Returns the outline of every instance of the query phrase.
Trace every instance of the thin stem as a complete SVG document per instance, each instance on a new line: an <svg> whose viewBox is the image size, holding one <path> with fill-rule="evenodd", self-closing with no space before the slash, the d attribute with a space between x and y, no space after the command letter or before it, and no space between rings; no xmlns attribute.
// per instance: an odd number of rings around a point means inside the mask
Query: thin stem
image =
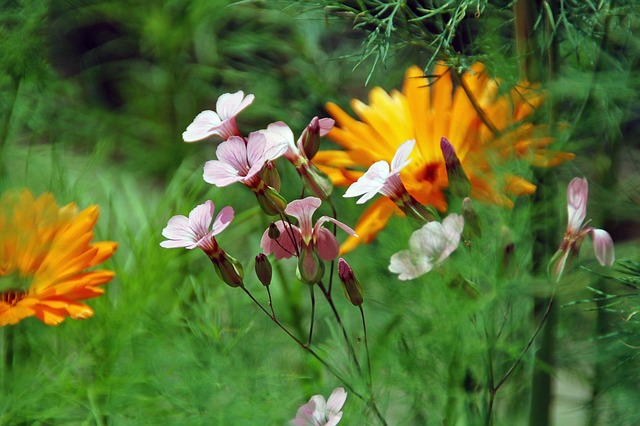
<svg viewBox="0 0 640 426"><path fill-rule="evenodd" d="M498 383L493 390L494 393L498 391L499 389L509 377L520 363L532 345L543 326L548 318L554 301L553 294L549 300L548 304L541 320L529 341L516 361L509 369Z"/></svg>
<svg viewBox="0 0 640 426"><path fill-rule="evenodd" d="M272 314L272 318L274 318L275 320L276 317L273 306L272 299L272 295L271 295L269 286L266 286L266 290L268 294L269 302L269 306L271 310Z"/></svg>
<svg viewBox="0 0 640 426"><path fill-rule="evenodd" d="M310 346L312 341L312 337L314 324L315 312L315 300L314 289L314 285L309 285L310 290L311 302L311 319L309 332L308 341L307 345Z"/></svg>
<svg viewBox="0 0 640 426"><path fill-rule="evenodd" d="M358 305L361 315L363 329L364 339L365 348L367 361L368 377L369 390L373 399L373 395L372 388L373 390L372 379L372 371L371 367L370 354L368 345L367 332L365 317L364 312L362 305Z"/></svg>
<svg viewBox="0 0 640 426"><path fill-rule="evenodd" d="M331 307L334 315L341 329L351 355L353 359L359 373L361 373L361 367L358 360L356 355L355 350L349 338L343 323L332 299L331 294L327 292L327 290L321 280L318 284L325 297L325 298Z"/></svg>
<svg viewBox="0 0 640 426"><path fill-rule="evenodd" d="M303 349L311 355L317 360L335 377L355 396L370 406L380 421L385 426L389 426L375 403L372 399L367 399L353 388L329 363L322 358L312 349L297 338L281 323L266 310L259 301L258 302L246 287L240 285L240 287L250 298L274 323Z"/></svg>
<svg viewBox="0 0 640 426"><path fill-rule="evenodd" d="M494 135L497 135L499 132L497 128L491 121L477 101L474 94L468 86L466 82L458 72L454 69L450 68L452 75L456 81L462 88L482 122L485 124Z"/></svg>
<svg viewBox="0 0 640 426"><path fill-rule="evenodd" d="M332 290L332 286L334 273L335 263L335 259L331 261L330 265L329 278L328 293L331 294ZM332 211L332 217L336 220L338 220L337 216L337 211L333 202L331 198L330 197L327 201L331 207ZM333 235L336 236L337 232L337 226L334 222L333 225Z"/></svg>

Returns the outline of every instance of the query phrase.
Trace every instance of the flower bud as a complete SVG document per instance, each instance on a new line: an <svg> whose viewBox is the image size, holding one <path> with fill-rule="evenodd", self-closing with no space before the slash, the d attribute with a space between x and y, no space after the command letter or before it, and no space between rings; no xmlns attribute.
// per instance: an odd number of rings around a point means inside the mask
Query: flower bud
<svg viewBox="0 0 640 426"><path fill-rule="evenodd" d="M333 185L331 179L323 172L311 163L307 163L297 168L297 169L304 182L306 187L316 196L324 200L328 199L331 195L333 190Z"/></svg>
<svg viewBox="0 0 640 426"><path fill-rule="evenodd" d="M276 227L275 223L270 223L268 230L268 234L269 238L273 240L277 240L280 237L281 233L277 226Z"/></svg>
<svg viewBox="0 0 640 426"><path fill-rule="evenodd" d="M271 160L268 160L265 165L263 175L263 180L268 186L273 188L277 191L279 191L281 186L281 179L278 170L275 165Z"/></svg>
<svg viewBox="0 0 640 426"><path fill-rule="evenodd" d="M317 116L312 119L310 123L304 131L301 137L302 145L302 149L307 159L311 160L316 154L320 145L320 138L326 135L331 129L335 123L333 119L325 118L319 120Z"/></svg>
<svg viewBox="0 0 640 426"><path fill-rule="evenodd" d="M351 267L343 258L340 258L338 264L338 274L344 290L346 298L355 306L360 306L363 302L363 289L361 284L355 276Z"/></svg>
<svg viewBox="0 0 640 426"><path fill-rule="evenodd" d="M269 286L272 278L272 268L270 263L266 255L260 252L255 258L255 269L256 275L260 281L264 286Z"/></svg>
<svg viewBox="0 0 640 426"><path fill-rule="evenodd" d="M259 191L255 192L256 197L263 212L269 215L276 215L283 212L287 205L286 200L273 188L267 185L266 188L262 187Z"/></svg>
<svg viewBox="0 0 640 426"><path fill-rule="evenodd" d="M316 250L308 246L306 246L301 250L298 262L296 274L301 281L308 284L314 284L320 281L323 277L325 268L324 263L320 258Z"/></svg>
<svg viewBox="0 0 640 426"><path fill-rule="evenodd" d="M469 197L464 197L462 204L462 208L461 208L465 223L465 232L468 238L471 237L480 237L482 233L478 216Z"/></svg>
<svg viewBox="0 0 640 426"><path fill-rule="evenodd" d="M471 191L471 184L463 169L459 159L452 144L451 144L447 138L443 137L441 139L440 145L444 158L446 166L449 185L449 190L452 195L459 197L465 197L469 195Z"/></svg>
<svg viewBox="0 0 640 426"><path fill-rule="evenodd" d="M216 258L211 258L218 275L225 283L231 287L238 287L243 286L243 268L240 262L224 252Z"/></svg>

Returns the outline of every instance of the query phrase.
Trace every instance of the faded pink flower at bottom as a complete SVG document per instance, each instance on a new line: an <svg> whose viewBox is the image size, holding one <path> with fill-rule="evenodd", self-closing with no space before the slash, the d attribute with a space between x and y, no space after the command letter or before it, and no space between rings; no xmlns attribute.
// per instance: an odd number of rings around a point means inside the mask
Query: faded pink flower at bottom
<svg viewBox="0 0 640 426"><path fill-rule="evenodd" d="M289 422L291 426L336 426L340 421L343 414L341 410L347 398L347 394L343 387L335 388L326 403L323 395L315 395L310 399L308 403L299 408L295 418Z"/></svg>
<svg viewBox="0 0 640 426"><path fill-rule="evenodd" d="M433 221L426 224L412 234L409 241L410 249L401 251L393 255L390 260L389 270L399 275L399 280L410 280L418 277L430 271L436 266L445 260L459 245L464 225L464 218L457 214L450 214L441 223Z"/></svg>
<svg viewBox="0 0 640 426"><path fill-rule="evenodd" d="M196 142L207 138L211 136L219 136L222 140L226 140L231 136L239 136L241 135L237 127L236 118L238 114L252 103L254 99L254 94L248 94L245 98L243 90L235 93L226 93L220 96L216 103L216 111L206 110L197 115L193 121L182 134L184 142Z"/></svg>
<svg viewBox="0 0 640 426"><path fill-rule="evenodd" d="M613 265L615 258L613 241L611 237L606 231L587 226L588 222L583 224L586 217L586 212L588 197L588 183L586 178L573 178L567 188L567 201L568 221L566 231L560 247L552 259L549 266L550 273L559 280L571 255L578 255L581 244L589 233L593 240L594 252L599 263L603 266L607 265L609 266Z"/></svg>

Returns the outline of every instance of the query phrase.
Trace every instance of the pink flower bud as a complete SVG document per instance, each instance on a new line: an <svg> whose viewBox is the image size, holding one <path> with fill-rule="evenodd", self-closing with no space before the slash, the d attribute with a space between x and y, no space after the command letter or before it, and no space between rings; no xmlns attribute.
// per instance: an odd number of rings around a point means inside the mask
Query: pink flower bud
<svg viewBox="0 0 640 426"><path fill-rule="evenodd" d="M261 253L256 256L255 261L255 269L256 275L260 281L264 286L269 286L272 278L272 268L267 256Z"/></svg>
<svg viewBox="0 0 640 426"><path fill-rule="evenodd" d="M243 286L243 268L240 262L223 251L216 257L210 257L218 275L225 283L231 287L239 287Z"/></svg>
<svg viewBox="0 0 640 426"><path fill-rule="evenodd" d="M333 192L333 184L330 178L323 172L311 163L307 163L297 169L304 182L306 187L315 195L321 199L327 200Z"/></svg>
<svg viewBox="0 0 640 426"><path fill-rule="evenodd" d="M471 184L463 169L459 159L452 144L451 144L447 138L443 137L441 139L440 145L445 161L449 185L449 190L453 196L464 197L468 196L471 191Z"/></svg>
<svg viewBox="0 0 640 426"><path fill-rule="evenodd" d="M363 289L361 284L355 276L351 267L343 258L340 258L338 264L338 270L339 278L343 286L346 298L355 306L360 306L363 302Z"/></svg>

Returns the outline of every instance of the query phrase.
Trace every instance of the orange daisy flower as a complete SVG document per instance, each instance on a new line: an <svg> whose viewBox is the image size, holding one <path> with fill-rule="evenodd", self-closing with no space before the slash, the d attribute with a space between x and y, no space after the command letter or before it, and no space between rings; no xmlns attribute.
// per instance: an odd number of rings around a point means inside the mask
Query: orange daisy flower
<svg viewBox="0 0 640 426"><path fill-rule="evenodd" d="M416 145L411 155L412 161L399 175L409 194L422 204L432 206L443 212L448 208L443 190L449 187L445 162L440 147L440 138L445 137L451 142L472 185L471 197L509 207L514 203L508 197L533 193L536 187L530 182L518 176L499 176L494 172L495 166L515 157L525 159L535 166L551 167L574 157L572 153L552 152L544 148L553 141L544 126L536 126L526 121L543 102L544 96L531 85L524 84L508 93L499 91L499 82L489 76L482 64L477 63L455 83L452 71L443 65L436 66L431 81L426 80L421 69L415 66L406 71L402 93L394 90L389 94L378 86L369 92L369 106L354 98L350 105L361 121L354 119L338 106L330 102L325 106L337 124L327 135L346 150L320 151L312 161L328 175L336 186L349 186L359 178L370 165L381 160L391 161L398 147L408 139L416 139ZM381 196L366 210L354 229L360 238L350 237L341 247L341 253L349 252L362 242L368 243L383 229L393 213L401 211L389 200Z"/></svg>
<svg viewBox="0 0 640 426"><path fill-rule="evenodd" d="M92 243L94 226L99 216L98 206L92 206L78 213L78 207L72 203L60 208L51 193L46 193L35 199L29 190L7 192L0 197L0 326L17 323L26 317L35 316L48 325L57 325L69 317L76 319L85 319L93 315L93 310L80 301L104 294L104 289L98 286L108 283L114 276L114 272L106 270L85 271L91 267L96 266L112 256L118 243L106 241Z"/></svg>

